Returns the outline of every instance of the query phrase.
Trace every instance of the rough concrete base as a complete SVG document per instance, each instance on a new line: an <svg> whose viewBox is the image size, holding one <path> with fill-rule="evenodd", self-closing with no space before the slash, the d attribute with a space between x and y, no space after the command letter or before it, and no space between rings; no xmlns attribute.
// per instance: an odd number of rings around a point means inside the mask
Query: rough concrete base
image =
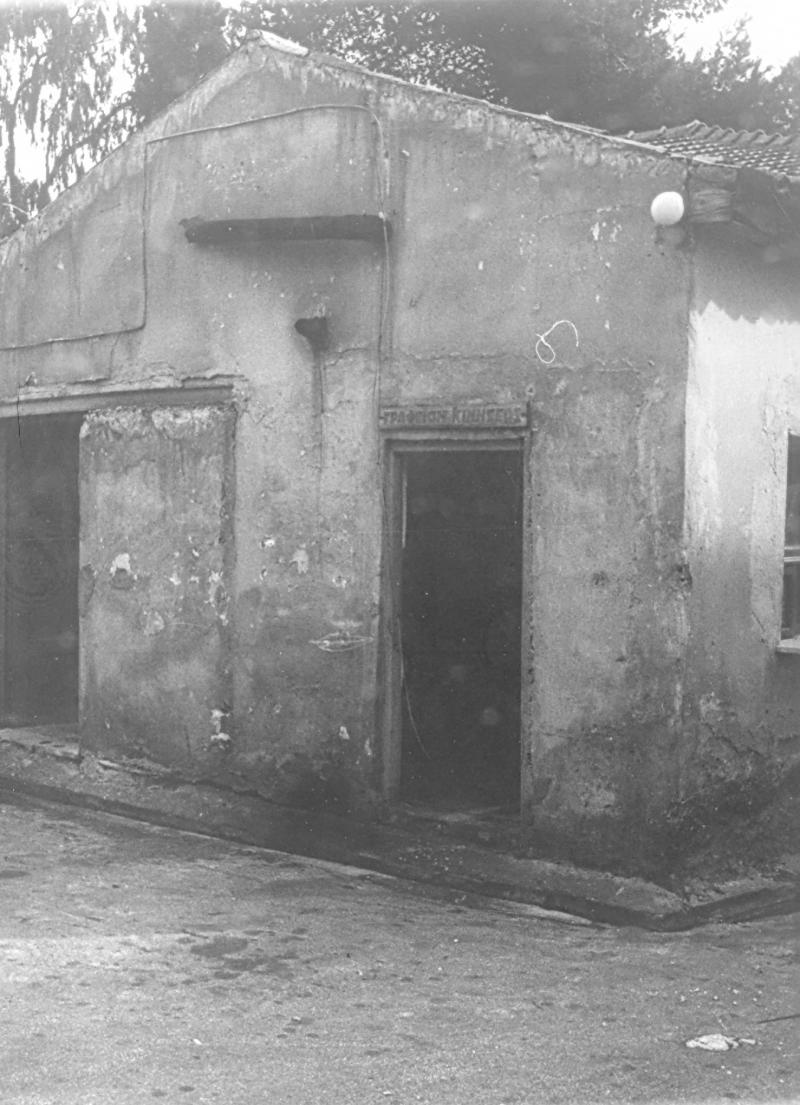
<svg viewBox="0 0 800 1105"><path fill-rule="evenodd" d="M158 824L377 871L423 882L451 893L488 896L607 923L635 925L657 931L677 931L713 921L739 921L800 909L800 879L789 877L718 885L698 905L652 882L545 860L524 858L449 838L442 825L428 824L411 831L408 827L360 822L334 815L278 806L259 797L187 781L156 765L135 761L118 763L83 752L68 732L4 730L0 732L0 791L28 794L53 801L79 805Z"/></svg>

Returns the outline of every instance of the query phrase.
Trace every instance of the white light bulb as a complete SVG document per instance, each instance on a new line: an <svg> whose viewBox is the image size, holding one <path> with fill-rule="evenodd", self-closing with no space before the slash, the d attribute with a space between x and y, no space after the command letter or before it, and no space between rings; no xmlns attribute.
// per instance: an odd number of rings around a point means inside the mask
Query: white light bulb
<svg viewBox="0 0 800 1105"><path fill-rule="evenodd" d="M656 225L666 227L675 225L681 221L685 212L685 203L682 195L676 191L662 192L653 199L650 210L651 216Z"/></svg>

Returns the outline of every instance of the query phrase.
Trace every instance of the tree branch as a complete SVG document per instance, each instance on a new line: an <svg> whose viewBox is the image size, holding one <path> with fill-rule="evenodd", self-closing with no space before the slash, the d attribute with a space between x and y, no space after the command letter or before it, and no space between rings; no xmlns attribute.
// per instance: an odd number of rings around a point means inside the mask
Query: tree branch
<svg viewBox="0 0 800 1105"><path fill-rule="evenodd" d="M66 148L62 149L47 172L43 184L46 189L58 181L60 175L68 166L70 160L78 151L95 142L102 134L104 130L112 120L123 112L130 109L132 105L132 99L130 93L126 98L118 103L99 120L86 134Z"/></svg>

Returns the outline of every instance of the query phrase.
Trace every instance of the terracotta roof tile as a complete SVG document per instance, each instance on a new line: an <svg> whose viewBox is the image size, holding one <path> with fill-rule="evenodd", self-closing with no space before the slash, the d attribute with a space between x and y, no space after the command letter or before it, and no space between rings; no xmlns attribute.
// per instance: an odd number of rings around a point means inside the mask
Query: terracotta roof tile
<svg viewBox="0 0 800 1105"><path fill-rule="evenodd" d="M649 132L631 133L628 137L637 141L660 149L667 153L699 162L754 169L775 176L800 176L800 140L780 135L771 135L761 131L736 131L695 121L681 126L660 128Z"/></svg>

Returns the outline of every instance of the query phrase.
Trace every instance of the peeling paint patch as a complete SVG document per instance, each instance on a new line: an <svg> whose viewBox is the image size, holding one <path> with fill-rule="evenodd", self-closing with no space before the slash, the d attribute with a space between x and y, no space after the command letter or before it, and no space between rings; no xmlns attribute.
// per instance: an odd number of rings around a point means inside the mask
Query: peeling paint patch
<svg viewBox="0 0 800 1105"><path fill-rule="evenodd" d="M130 553L121 553L116 556L110 565L109 572L111 579L111 585L115 588L125 590L131 589L136 581L137 577L132 571Z"/></svg>
<svg viewBox="0 0 800 1105"><path fill-rule="evenodd" d="M206 604L210 606L215 610L222 625L228 625L228 596L223 579L223 573L218 570L211 570L208 575Z"/></svg>
<svg viewBox="0 0 800 1105"><path fill-rule="evenodd" d="M289 560L289 565L295 565L297 569L298 575L303 575L308 574L310 562L308 553L304 546L297 549Z"/></svg>
<svg viewBox="0 0 800 1105"><path fill-rule="evenodd" d="M110 569L110 574L113 576L119 571L131 574L131 562L129 553L123 553L117 555L112 562Z"/></svg>
<svg viewBox="0 0 800 1105"><path fill-rule="evenodd" d="M213 570L209 573L208 582L208 588L207 603L211 605L216 605L224 597L222 585L222 572Z"/></svg>
<svg viewBox="0 0 800 1105"><path fill-rule="evenodd" d="M217 416L217 411L210 407L199 407L195 408L156 408L149 413L155 429L172 438L180 438L192 434L198 429L203 430L209 427Z"/></svg>
<svg viewBox="0 0 800 1105"><path fill-rule="evenodd" d="M145 610L142 615L141 624L143 633L147 636L156 636L165 630L165 621L158 611Z"/></svg>
<svg viewBox="0 0 800 1105"><path fill-rule="evenodd" d="M216 708L211 710L211 720L213 731L210 738L210 742L215 745L227 748L231 745L232 739L229 733L224 730L223 725L228 717L228 711Z"/></svg>

